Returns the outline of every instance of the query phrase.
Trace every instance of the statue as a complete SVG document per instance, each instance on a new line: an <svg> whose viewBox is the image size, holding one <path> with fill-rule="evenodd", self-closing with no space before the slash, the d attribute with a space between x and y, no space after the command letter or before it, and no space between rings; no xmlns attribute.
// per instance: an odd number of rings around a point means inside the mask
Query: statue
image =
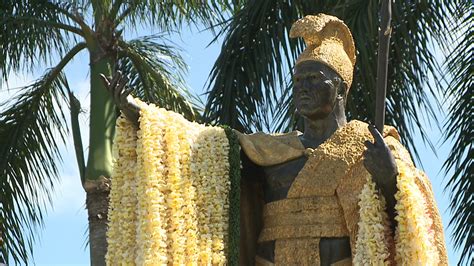
<svg viewBox="0 0 474 266"><path fill-rule="evenodd" d="M243 173L241 201L241 265L352 265L356 246L359 215L358 197L368 177L372 179L385 199L391 234L387 237L393 239L397 224L396 209L397 176L399 172L396 159L412 164L409 153L399 144L399 137L394 128L388 127L381 133L374 126L358 121L347 122L345 114L345 104L351 84L356 57L352 36L346 25L336 17L320 14L299 19L290 30L290 37L304 37L307 47L297 60L294 70L294 86L293 95L297 112L304 118L304 131L278 135L259 133L248 135L238 133L243 153ZM127 118L138 126L139 109L130 96L130 90L124 90L126 82L120 74L111 79L103 77L117 104ZM438 212L432 201L429 212L433 217L432 229L441 234L435 240L442 264L446 264L446 253Z"/></svg>

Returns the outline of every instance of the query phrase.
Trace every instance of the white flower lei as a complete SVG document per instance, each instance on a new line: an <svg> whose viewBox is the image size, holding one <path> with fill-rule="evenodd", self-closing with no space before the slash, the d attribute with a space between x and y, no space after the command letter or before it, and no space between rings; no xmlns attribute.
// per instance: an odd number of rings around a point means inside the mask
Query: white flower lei
<svg viewBox="0 0 474 266"><path fill-rule="evenodd" d="M395 234L395 261L397 265L438 265L439 261L439 255L434 242L434 232L430 229L432 226L432 221L427 212L426 201L416 183L416 179L420 173L416 169L412 169L404 162L397 160L397 164L399 172L397 179L397 186L398 190L395 196L397 203L395 207L397 213L396 220L398 224ZM387 226L387 215L385 212L385 200L377 193L374 182L369 177L359 197L360 217L355 252L355 256L353 261L354 265L388 265L390 256L386 234Z"/></svg>
<svg viewBox="0 0 474 266"><path fill-rule="evenodd" d="M438 265L439 261L439 255L434 242L434 233L431 229L433 222L427 213L426 200L418 188L415 180L419 174L416 170L412 173L404 162L398 161L397 164L400 172L397 181L398 192L394 195L397 200L396 210L398 214L396 218L398 224L395 237L396 243L396 254L395 259L398 265Z"/></svg>
<svg viewBox="0 0 474 266"><path fill-rule="evenodd" d="M185 264L226 265L226 242L228 237L229 193L230 188L228 155L229 145L225 132L222 128L208 127L187 121L182 116L151 105L140 103L141 110L140 129L136 135L130 135L133 130L130 124L123 120L119 120L114 149L120 152L120 159L115 162L109 214L109 221L107 265L124 264L151 265L162 264L172 264L179 265ZM121 153L123 147L127 147L127 153Z"/></svg>

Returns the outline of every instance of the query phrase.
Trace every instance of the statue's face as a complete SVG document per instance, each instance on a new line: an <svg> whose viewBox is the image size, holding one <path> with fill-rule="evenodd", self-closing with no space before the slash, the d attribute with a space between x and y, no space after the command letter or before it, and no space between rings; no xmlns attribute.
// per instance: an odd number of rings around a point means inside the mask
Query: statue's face
<svg viewBox="0 0 474 266"><path fill-rule="evenodd" d="M297 112L301 115L310 119L322 119L328 116L333 111L337 98L338 94L343 97L345 92L346 84L336 72L327 66L317 61L305 61L296 65L293 77L294 88L293 89L293 96Z"/></svg>

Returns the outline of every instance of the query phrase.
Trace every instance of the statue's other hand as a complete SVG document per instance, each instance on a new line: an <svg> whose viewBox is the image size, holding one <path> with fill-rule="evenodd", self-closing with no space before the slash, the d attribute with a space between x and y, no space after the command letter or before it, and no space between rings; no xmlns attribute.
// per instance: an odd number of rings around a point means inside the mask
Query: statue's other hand
<svg viewBox="0 0 474 266"><path fill-rule="evenodd" d="M117 71L112 78L107 77L101 73L100 76L106 88L111 94L115 103L126 117L130 121L138 128L138 121L139 117L140 109L138 105L130 94L132 90L126 86L128 79L122 75L121 71Z"/></svg>
<svg viewBox="0 0 474 266"><path fill-rule="evenodd" d="M375 126L369 124L369 130L374 138L374 143L367 141L364 143L367 149L363 152L364 160L364 165L367 170L371 175L375 183L382 189L394 186L396 186L396 176L398 175L398 171L394 157L391 151L385 142L382 136Z"/></svg>

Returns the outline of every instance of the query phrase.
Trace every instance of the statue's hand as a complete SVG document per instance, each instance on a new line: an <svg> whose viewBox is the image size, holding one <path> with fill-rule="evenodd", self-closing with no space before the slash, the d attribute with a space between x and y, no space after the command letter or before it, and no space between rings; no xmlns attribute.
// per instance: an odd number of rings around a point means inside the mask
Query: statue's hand
<svg viewBox="0 0 474 266"><path fill-rule="evenodd" d="M101 74L100 75L103 82L108 91L112 94L114 102L119 108L128 120L134 124L138 129L139 121L140 108L138 105L130 94L132 90L126 87L128 80L127 78L123 76L121 72L118 72L114 74L113 78L106 77L105 75Z"/></svg>
<svg viewBox="0 0 474 266"><path fill-rule="evenodd" d="M394 156L389 148L386 144L382 136L375 126L369 125L369 130L374 138L374 143L367 141L364 143L367 149L363 152L364 160L364 165L367 170L371 175L374 181L379 187L383 189L387 186L396 185L396 176L398 175L398 171Z"/></svg>
<svg viewBox="0 0 474 266"><path fill-rule="evenodd" d="M395 207L396 203L395 194L397 191L397 179L398 171L394 156L389 148L386 144L382 136L375 126L369 124L369 130L374 138L374 143L367 141L364 143L367 149L363 152L364 160L364 166L371 175L373 180L385 198L386 202L387 213L389 217L392 230L392 233L395 232L395 228L397 223L395 219Z"/></svg>

